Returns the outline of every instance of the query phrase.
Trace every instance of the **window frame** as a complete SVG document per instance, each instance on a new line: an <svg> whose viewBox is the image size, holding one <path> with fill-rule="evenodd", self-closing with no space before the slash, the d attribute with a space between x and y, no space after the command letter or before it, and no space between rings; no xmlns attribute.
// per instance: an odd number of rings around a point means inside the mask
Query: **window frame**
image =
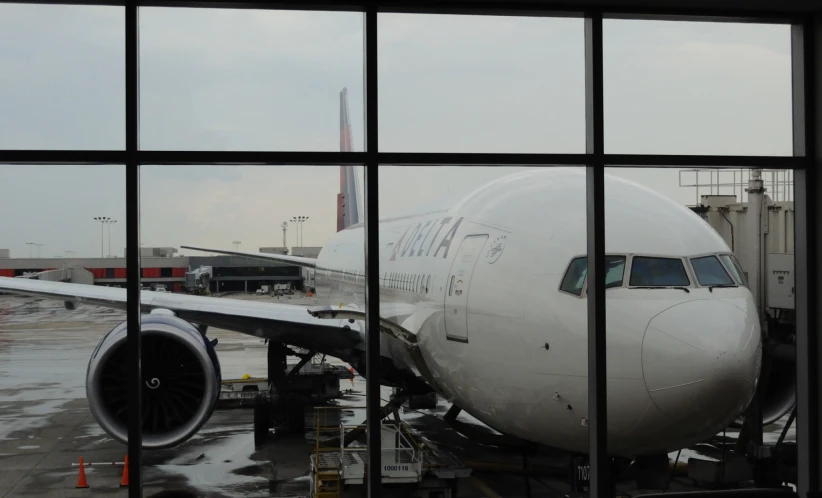
<svg viewBox="0 0 822 498"><path fill-rule="evenodd" d="M377 132L377 91L365 92L366 151L337 153L217 151L140 151L139 146L139 6L225 8L225 2L214 0L107 0L101 3L125 8L125 102L126 138L124 150L0 150L1 164L108 164L126 167L125 194L127 265L130 278L127 284L127 361L134 366L130 380L129 452L131 480L140 484L129 487L129 496L142 496L142 459L139 421L141 380L137 375L140 358L140 258L139 167L150 164L176 164L347 165L366 166L365 205L377 205L376 188L372 198L367 185L378 185L378 165L452 165L475 164L509 166L560 164L587 168L588 208L587 217L588 251L595 274L605 254L604 167L717 167L769 168L775 163L795 171L796 205L797 372L815 372L816 336L810 332L818 320L815 250L817 246L815 200L816 177L813 172L822 143L816 124L819 114L815 107L822 84L811 77L822 64L822 55L809 47L822 34L811 16L797 5L761 8L744 4L696 7L684 0L662 4L618 2L608 5L583 5L566 0L550 3L490 3L474 0L413 5L387 1L355 2L276 0L240 0L229 8L357 11L364 13L365 88L377 88L378 13L476 14L576 16L585 20L586 152L578 154L410 153L379 153ZM684 21L702 19L720 22L753 22L789 24L791 28L793 155L781 157L734 155L712 156L607 154L604 148L602 20L609 17ZM604 287L594 283L588 306L588 339L593 349L589 357L588 384L592 400L589 415L592 496L607 489L607 439L598 420L606 418L605 378ZM803 496L821 485L816 470L822 454L816 414L819 394L811 389L817 383L808 377L797 379L797 431L799 478L796 493ZM379 274L377 212L364 212L364 228L368 236L367 268ZM380 334L367 334L366 363L371 372L379 372ZM370 300L366 303L367 325L379 318L379 294L375 279L368 282ZM371 374L367 380L369 425L379 411L379 388L373 401ZM370 493L379 495L380 475L371 474L368 483ZM44 4L95 4L88 0L43 0ZM369 446L369 457L380 462L379 445ZM587 295L587 270L584 291Z"/></svg>

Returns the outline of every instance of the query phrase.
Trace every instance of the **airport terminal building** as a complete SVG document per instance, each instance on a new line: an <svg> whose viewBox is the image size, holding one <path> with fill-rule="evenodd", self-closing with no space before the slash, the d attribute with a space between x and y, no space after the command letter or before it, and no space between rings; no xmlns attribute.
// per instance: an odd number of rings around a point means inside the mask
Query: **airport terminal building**
<svg viewBox="0 0 822 498"><path fill-rule="evenodd" d="M289 283L293 289L303 289L305 276L300 267L275 262L235 256L198 256L178 255L177 248L141 248L142 263L141 274L143 286L151 287L162 283L170 292L186 292L185 282L187 273L202 267L211 267L210 292L254 292L263 285ZM0 277L26 277L98 285L125 287L127 278L125 257L100 258L13 258L8 249L0 249ZM291 251L305 257L317 257L320 248L308 247L294 247ZM283 248L261 248L260 252L280 252Z"/></svg>

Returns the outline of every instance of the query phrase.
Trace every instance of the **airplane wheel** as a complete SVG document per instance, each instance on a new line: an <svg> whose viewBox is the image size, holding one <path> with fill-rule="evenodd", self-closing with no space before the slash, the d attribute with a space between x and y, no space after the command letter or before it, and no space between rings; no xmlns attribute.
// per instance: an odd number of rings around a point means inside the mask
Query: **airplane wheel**
<svg viewBox="0 0 822 498"><path fill-rule="evenodd" d="M259 448L263 446L268 438L270 426L270 404L261 397L256 400L254 407L254 417L253 422L254 442L255 448Z"/></svg>

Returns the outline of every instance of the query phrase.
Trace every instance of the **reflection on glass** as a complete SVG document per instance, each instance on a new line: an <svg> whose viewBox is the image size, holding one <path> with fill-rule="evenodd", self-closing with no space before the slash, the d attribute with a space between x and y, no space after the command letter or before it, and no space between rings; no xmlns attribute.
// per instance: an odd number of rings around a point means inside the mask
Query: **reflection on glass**
<svg viewBox="0 0 822 498"><path fill-rule="evenodd" d="M140 18L140 96L141 148L157 150L265 150L334 151L340 148L338 112L341 92L346 91L351 102L350 113L353 131L352 150L363 150L362 111L363 79L363 42L362 13L262 10L142 8Z"/></svg>
<svg viewBox="0 0 822 498"><path fill-rule="evenodd" d="M97 6L21 5L3 3L0 8L0 65L2 72L0 79L0 149L123 149L125 136L124 71L124 12L122 8Z"/></svg>
<svg viewBox="0 0 822 498"><path fill-rule="evenodd" d="M3 476L0 493L38 496L63 495L82 481L79 456L87 463L121 461L128 450L122 440L104 430L106 415L98 409L101 395L110 403L120 396L109 397L104 385L97 381L101 363L89 360L117 349L117 330L125 326L125 262L121 250L125 238L124 167L117 165L91 166L47 165L0 165L0 210L8 214L0 218L0 322L0 467ZM93 487L118 486L123 472L122 464L88 471L86 483ZM59 461L61 478L54 479L54 467L40 465L47 460ZM101 223L94 219L103 217L116 223Z"/></svg>
<svg viewBox="0 0 822 498"><path fill-rule="evenodd" d="M582 19L439 15L381 14L379 18L379 120L380 150L403 152L466 152L581 153L585 151L584 104L584 54L583 23Z"/></svg>
<svg viewBox="0 0 822 498"><path fill-rule="evenodd" d="M789 25L738 24L606 19L603 23L605 149L607 153L792 156L792 137L791 37Z"/></svg>

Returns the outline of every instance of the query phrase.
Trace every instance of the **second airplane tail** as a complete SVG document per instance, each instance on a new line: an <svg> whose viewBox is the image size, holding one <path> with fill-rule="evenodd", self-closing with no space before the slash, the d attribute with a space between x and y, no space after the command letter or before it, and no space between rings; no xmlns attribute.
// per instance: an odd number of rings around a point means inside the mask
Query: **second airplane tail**
<svg viewBox="0 0 822 498"><path fill-rule="evenodd" d="M360 222L360 210L359 180L354 166L340 166L340 190L337 196L337 232ZM343 88L340 94L340 152L353 152L347 95L347 89Z"/></svg>

